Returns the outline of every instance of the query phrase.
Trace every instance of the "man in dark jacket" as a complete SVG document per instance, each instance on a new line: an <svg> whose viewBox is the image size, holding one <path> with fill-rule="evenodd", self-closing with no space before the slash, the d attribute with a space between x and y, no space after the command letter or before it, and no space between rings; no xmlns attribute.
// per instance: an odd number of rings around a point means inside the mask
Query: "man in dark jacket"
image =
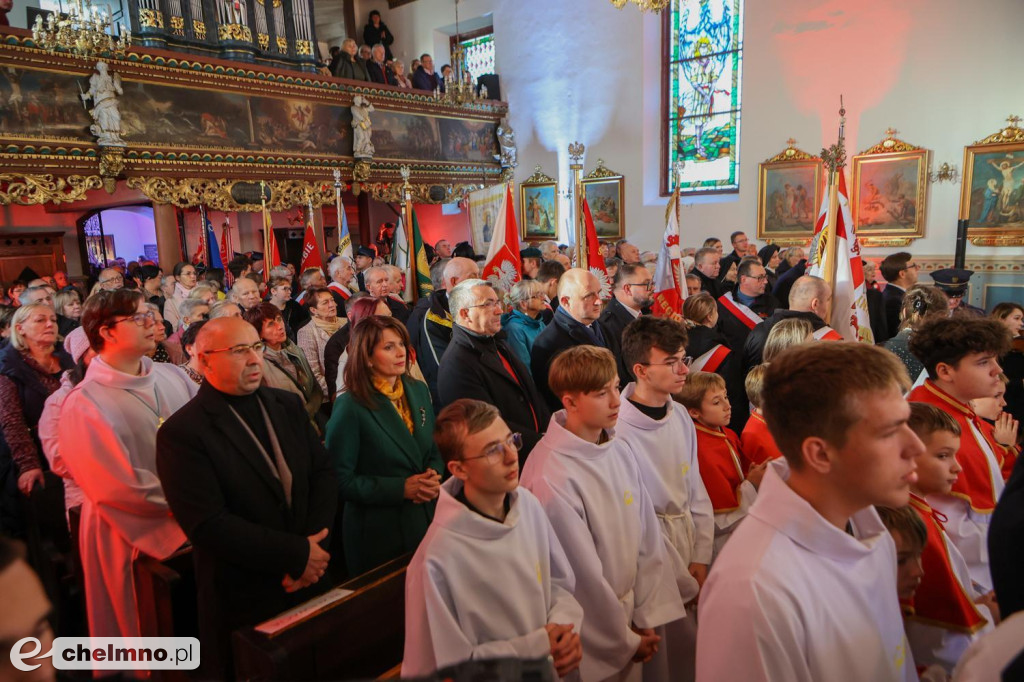
<svg viewBox="0 0 1024 682"><path fill-rule="evenodd" d="M391 49L394 39L394 37L390 30L382 21L380 13L376 10L372 10L369 14L368 23L364 28L363 37L363 44L373 47L379 44L382 45L385 51L385 61L390 61L394 58Z"/></svg>
<svg viewBox="0 0 1024 682"><path fill-rule="evenodd" d="M912 255L907 252L899 252L886 257L880 265L879 270L888 283L882 293L885 308L886 324L889 334L894 336L900 331L900 315L905 291L911 286L917 283L920 266L913 262Z"/></svg>
<svg viewBox="0 0 1024 682"><path fill-rule="evenodd" d="M742 352L747 336L754 327L771 314L779 307L776 299L770 294L765 292L767 277L765 269L758 260L748 260L740 265L738 272L738 283L734 292L729 292L718 298L719 318L718 327L725 337L732 352Z"/></svg>
<svg viewBox="0 0 1024 682"><path fill-rule="evenodd" d="M790 304L789 300L791 290L795 282L806 273L807 263L805 257L781 274L780 274L772 291L773 296L779 301L780 307L787 308Z"/></svg>
<svg viewBox="0 0 1024 682"><path fill-rule="evenodd" d="M441 403L437 390L437 379L440 362L451 340L453 323L448 301L447 292L455 287L459 282L469 279L478 279L480 274L476 262L465 258L453 258L444 262L439 284L429 298L419 300L412 311L406 324L410 337L411 346L415 350L418 363L430 390L432 402L439 412Z"/></svg>
<svg viewBox="0 0 1024 682"><path fill-rule="evenodd" d="M653 303L653 279L646 267L637 263L623 263L615 274L613 289L613 298L606 306L599 319L603 331L621 347L622 336L626 326L643 314L650 314L650 307ZM617 358L620 377L627 383L632 380L631 373L620 353Z"/></svg>
<svg viewBox="0 0 1024 682"><path fill-rule="evenodd" d="M720 277L727 273L730 267L734 266L738 267L743 258L747 255L747 251L749 246L749 240L743 231L736 231L731 234L730 238L733 249L731 253L721 258L720 265Z"/></svg>
<svg viewBox="0 0 1024 682"><path fill-rule="evenodd" d="M606 333L604 328L598 320L601 314L601 284L595 275L581 268L567 270L560 280L558 290L559 306L553 317L552 323L547 326L536 339L531 354L531 368L535 382L553 412L562 408L561 403L548 388L548 373L551 362L557 354L568 348L580 345L592 345L607 348L617 357L620 351L618 340L610 332Z"/></svg>
<svg viewBox="0 0 1024 682"><path fill-rule="evenodd" d="M816 333L827 326L824 320L832 295L831 289L825 281L819 277L806 275L796 280L790 294L791 305L789 309L778 309L750 331L742 350L742 363L744 376L755 366L762 363L765 342L771 329L779 322L785 319L796 318L805 319L810 322Z"/></svg>
<svg viewBox="0 0 1024 682"><path fill-rule="evenodd" d="M198 394L167 420L157 433L157 467L164 492L174 516L194 546L203 666L208 679L231 679L231 631L257 623L313 597L330 586L324 576L330 557L325 550L337 507L337 483L327 455L309 421L300 398L281 390L260 387L263 356L251 346L260 342L256 329L239 318L221 318L208 322L197 337L196 347L205 380Z"/></svg>
<svg viewBox="0 0 1024 682"><path fill-rule="evenodd" d="M404 324L409 320L410 308L403 302L390 295L391 276L387 266L375 266L368 269L365 274L366 288L371 295L383 299L391 311L393 317L397 318Z"/></svg>
<svg viewBox="0 0 1024 682"><path fill-rule="evenodd" d="M447 294L453 320L452 338L439 366L438 391L443 406L462 398L481 400L496 406L509 428L522 434L523 446L519 453L521 464L546 430L550 413L527 368L505 342L500 321L501 310L498 296L489 283L479 279L466 279Z"/></svg>
<svg viewBox="0 0 1024 682"><path fill-rule="evenodd" d="M411 80L413 88L433 92L435 88L439 88L441 92L445 92L445 85L443 79L434 70L434 64L431 55L424 53L420 59L420 65L413 74Z"/></svg>
<svg viewBox="0 0 1024 682"><path fill-rule="evenodd" d="M366 63L367 71L371 81L378 83L393 85L397 85L397 81L392 72L385 62L385 50L382 45L378 44L373 46L372 51L372 59Z"/></svg>
<svg viewBox="0 0 1024 682"><path fill-rule="evenodd" d="M719 279L721 268L721 256L715 248L705 247L696 251L693 272L701 281L701 291L706 291L716 299L732 289L732 283Z"/></svg>

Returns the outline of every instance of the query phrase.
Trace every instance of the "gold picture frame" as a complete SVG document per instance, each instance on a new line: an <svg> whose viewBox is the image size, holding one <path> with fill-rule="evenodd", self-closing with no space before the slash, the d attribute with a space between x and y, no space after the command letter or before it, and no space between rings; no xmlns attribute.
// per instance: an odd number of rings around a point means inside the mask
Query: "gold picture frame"
<svg viewBox="0 0 1024 682"><path fill-rule="evenodd" d="M852 157L851 210L855 232L863 247L890 247L905 246L924 236L927 211L928 178L930 151L908 143L895 137L897 130L889 128L883 141Z"/></svg>
<svg viewBox="0 0 1024 682"><path fill-rule="evenodd" d="M960 219L968 221L968 238L973 244L981 246L1024 246L1024 157L1024 129L1018 126L1021 120L1017 115L1006 118L1008 124L995 133L965 148L960 205Z"/></svg>
<svg viewBox="0 0 1024 682"><path fill-rule="evenodd" d="M781 246L795 246L809 243L814 233L814 227L821 201L824 169L822 159L796 148L796 139L790 138L785 149L774 156L759 164L757 235L758 240Z"/></svg>
<svg viewBox="0 0 1024 682"><path fill-rule="evenodd" d="M624 176L607 168L603 160L599 158L597 167L582 180L583 190L593 218L598 240L616 240L625 238L624 183Z"/></svg>
<svg viewBox="0 0 1024 682"><path fill-rule="evenodd" d="M556 239L558 232L558 202L557 181L543 172L540 165L536 165L534 174L520 185L520 234L523 240L541 240Z"/></svg>

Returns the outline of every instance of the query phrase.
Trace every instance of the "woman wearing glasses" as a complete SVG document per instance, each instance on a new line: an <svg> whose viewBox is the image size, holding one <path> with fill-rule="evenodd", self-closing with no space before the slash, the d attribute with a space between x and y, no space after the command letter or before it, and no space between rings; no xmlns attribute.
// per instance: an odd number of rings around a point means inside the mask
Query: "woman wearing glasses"
<svg viewBox="0 0 1024 682"><path fill-rule="evenodd" d="M338 474L340 498L344 503L341 537L348 574L357 575L417 548L433 517L443 464L433 436L435 418L427 385L409 377L411 357L408 352L409 340L405 326L393 317L369 316L355 324L349 346L350 359L344 370L346 391L338 396L326 432L326 448L334 459Z"/></svg>
<svg viewBox="0 0 1024 682"><path fill-rule="evenodd" d="M546 285L536 280L522 280L512 287L510 297L513 309L501 315L501 323L508 345L525 366L530 370L530 358L534 342L546 326L540 316L548 306L546 294Z"/></svg>
<svg viewBox="0 0 1024 682"><path fill-rule="evenodd" d="M322 429L316 418L324 398L311 368L301 349L287 337L282 312L271 303L262 303L244 312L242 317L255 327L264 345L262 350L264 359L263 385L293 392L302 398L311 421L319 433Z"/></svg>
<svg viewBox="0 0 1024 682"><path fill-rule="evenodd" d="M173 330L177 330L180 325L180 317L178 306L182 300L188 297L197 284L198 278L195 267L185 262L179 262L174 267L172 271L175 283L172 297L166 300L163 311L164 317L171 325Z"/></svg>
<svg viewBox="0 0 1024 682"><path fill-rule="evenodd" d="M35 485L42 485L44 470L48 468L43 457L37 427L47 397L60 387L60 375L74 365L69 355L57 344L57 317L52 307L44 303L35 303L19 307L13 317L9 344L0 351L0 484L0 532L17 537L23 535L24 529L18 492L28 496Z"/></svg>

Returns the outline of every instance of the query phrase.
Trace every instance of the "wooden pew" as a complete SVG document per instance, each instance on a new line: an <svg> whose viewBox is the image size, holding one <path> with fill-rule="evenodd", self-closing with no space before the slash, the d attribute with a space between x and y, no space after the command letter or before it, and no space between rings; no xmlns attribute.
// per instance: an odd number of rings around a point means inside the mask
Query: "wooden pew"
<svg viewBox="0 0 1024 682"><path fill-rule="evenodd" d="M260 632L260 625L233 632L233 647L236 675L239 680L373 679L389 672L401 661L404 642L404 592L406 568L411 558L410 553L342 584L339 589L352 590L351 594L302 615L300 619L272 633Z"/></svg>
<svg viewBox="0 0 1024 682"><path fill-rule="evenodd" d="M133 565L141 637L198 637L198 621L195 578L192 560L192 548L188 545L163 561L142 554ZM153 670L150 679L154 682L184 682L190 679L187 671L177 670Z"/></svg>

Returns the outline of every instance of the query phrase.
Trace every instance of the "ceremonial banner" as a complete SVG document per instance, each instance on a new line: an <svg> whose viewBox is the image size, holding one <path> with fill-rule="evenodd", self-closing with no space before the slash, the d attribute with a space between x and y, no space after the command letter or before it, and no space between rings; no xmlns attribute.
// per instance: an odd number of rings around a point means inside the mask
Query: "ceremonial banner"
<svg viewBox="0 0 1024 682"><path fill-rule="evenodd" d="M346 214L340 198L340 192L337 200L337 204L339 216L339 241L337 249L337 254L353 259L352 243Z"/></svg>
<svg viewBox="0 0 1024 682"><path fill-rule="evenodd" d="M472 192L468 195L469 215L473 239L474 253L490 253L492 240L500 240L497 230L497 222L504 214L503 204L506 200L506 184L498 184ZM518 250L515 255L518 263ZM514 213L514 205L510 210Z"/></svg>
<svg viewBox="0 0 1024 682"><path fill-rule="evenodd" d="M844 173L840 168L838 175L838 192L839 208L837 212L835 233L837 258L834 265L828 262L827 234L826 227L829 201L826 192L815 227L815 234L811 247L811 261L807 274L829 280L828 273L834 269L833 296L829 324L847 340L874 343L873 335L870 325L862 260L860 248L854 229Z"/></svg>
<svg viewBox="0 0 1024 682"><path fill-rule="evenodd" d="M230 234L230 223L225 219L222 228L220 247L221 259L226 258L230 261L233 256L233 241ZM228 287L232 286L233 280L229 271L225 270L225 279Z"/></svg>
<svg viewBox="0 0 1024 682"><path fill-rule="evenodd" d="M224 264L221 256L221 252L212 225L209 220L208 217L204 216L205 222L205 229L207 242L210 250L210 261L207 267L214 268L224 269Z"/></svg>
<svg viewBox="0 0 1024 682"><path fill-rule="evenodd" d="M263 273L264 282L269 282L269 274L271 269L276 266L281 264L277 243L274 233L271 216L264 201L262 210L264 219L264 255L265 261Z"/></svg>
<svg viewBox="0 0 1024 682"><path fill-rule="evenodd" d="M301 272L312 267L318 267L323 268L321 253L316 241L312 223L308 222L306 228L304 239L304 243L301 260Z"/></svg>
<svg viewBox="0 0 1024 682"><path fill-rule="evenodd" d="M415 210L409 210L412 217L412 249L410 249L407 232L401 219L396 227L392 253L392 263L403 270L405 283L404 300L413 301L430 295L433 291L425 250Z"/></svg>
<svg viewBox="0 0 1024 682"><path fill-rule="evenodd" d="M587 269L599 279L602 289L601 298L606 301L610 299L612 286L603 258L600 254L599 243L593 218L588 203L585 199L581 202L587 248Z"/></svg>
<svg viewBox="0 0 1024 682"><path fill-rule="evenodd" d="M199 231L199 239L196 250L191 259L191 264L196 265L206 261L206 247L207 231L202 224Z"/></svg>
<svg viewBox="0 0 1024 682"><path fill-rule="evenodd" d="M494 223L493 236L481 274L481 278L490 282L506 296L513 285L521 279L521 270L519 237L515 214L511 184L504 185L503 200L496 214Z"/></svg>
<svg viewBox="0 0 1024 682"><path fill-rule="evenodd" d="M654 281L655 293L652 313L657 317L670 317L674 315L681 315L683 302L687 296L685 282L680 273L680 244L678 213L679 190L678 185L671 198L667 208L666 227L658 257Z"/></svg>

